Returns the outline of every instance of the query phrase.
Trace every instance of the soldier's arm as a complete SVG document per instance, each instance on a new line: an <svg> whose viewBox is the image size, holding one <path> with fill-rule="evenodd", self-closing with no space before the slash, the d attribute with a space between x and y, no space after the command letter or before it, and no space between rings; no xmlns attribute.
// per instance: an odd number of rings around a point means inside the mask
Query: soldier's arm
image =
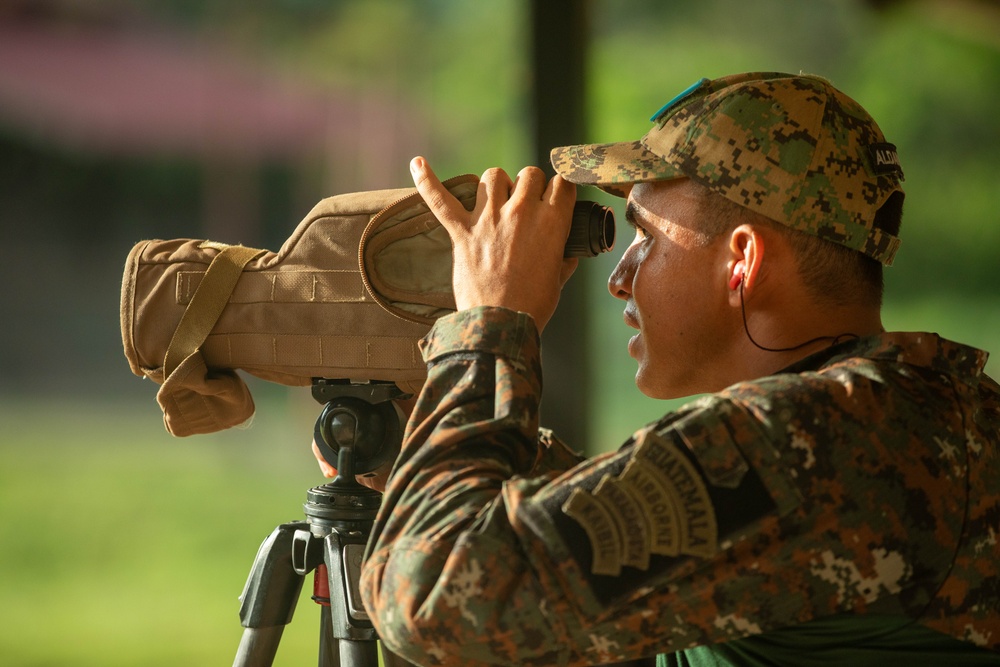
<svg viewBox="0 0 1000 667"><path fill-rule="evenodd" d="M425 664L597 664L649 655L752 632L758 616L739 616L763 580L752 576L757 557L749 552L735 558L728 543L745 535L778 530L776 504L758 478L744 467L741 478L706 480L699 464L653 429L639 442L566 471L527 477L537 461L536 425L540 383L537 334L528 316L503 309L476 309L447 317L434 327L425 345L430 375L416 409L375 526L363 574L363 594L383 641L407 658ZM634 550L627 554L629 531L615 533L615 523L628 519L628 507L615 501L615 492L630 494L648 478L645 461L665 455L683 470L661 484L660 493L673 494L673 503L640 508L652 521ZM764 553L766 580L785 592L783 553ZM790 608L768 613L767 623L787 622ZM725 470L735 462L722 459L713 465ZM622 477L622 483L602 483L605 477ZM732 504L725 515L714 508ZM675 520L673 528L662 524L669 517Z"/></svg>
<svg viewBox="0 0 1000 667"><path fill-rule="evenodd" d="M429 368L428 380L414 410L399 458L391 475L371 539L362 578L363 596L383 641L405 657L420 664L521 663L534 653L545 664L558 664L559 640L538 605L545 593L526 565L515 535L496 536L494 523L509 525L504 495L507 482L534 469L538 460L537 419L540 379L537 332L530 316L505 309L479 308L454 314L437 322L422 346ZM492 634L497 627L510 628L506 636Z"/></svg>

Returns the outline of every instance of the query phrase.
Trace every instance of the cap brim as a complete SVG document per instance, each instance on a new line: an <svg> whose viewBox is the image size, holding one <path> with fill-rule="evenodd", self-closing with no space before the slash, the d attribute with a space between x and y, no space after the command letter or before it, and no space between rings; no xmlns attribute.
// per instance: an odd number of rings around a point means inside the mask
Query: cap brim
<svg viewBox="0 0 1000 667"><path fill-rule="evenodd" d="M641 141L578 145L553 148L550 154L552 166L558 174L570 182L597 186L610 193L619 196L626 196L634 183L673 179L685 176L681 171L656 154L645 148Z"/></svg>

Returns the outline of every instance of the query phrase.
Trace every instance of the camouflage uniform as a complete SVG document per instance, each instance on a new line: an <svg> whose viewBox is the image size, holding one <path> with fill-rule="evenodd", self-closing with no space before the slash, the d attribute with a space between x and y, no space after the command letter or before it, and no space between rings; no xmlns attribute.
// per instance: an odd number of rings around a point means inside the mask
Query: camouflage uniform
<svg viewBox="0 0 1000 667"><path fill-rule="evenodd" d="M927 628L993 651L1000 649L1000 466L997 449L1000 426L1000 387L982 372L987 354L928 334L892 333L838 344L770 377L744 382L697 401L636 433L617 452L582 461L536 427L541 383L538 339L530 316L501 309L479 308L440 319L422 345L430 376L414 412L376 524L363 575L363 595L384 641L417 664L597 664L729 641L843 613L912 619Z"/></svg>

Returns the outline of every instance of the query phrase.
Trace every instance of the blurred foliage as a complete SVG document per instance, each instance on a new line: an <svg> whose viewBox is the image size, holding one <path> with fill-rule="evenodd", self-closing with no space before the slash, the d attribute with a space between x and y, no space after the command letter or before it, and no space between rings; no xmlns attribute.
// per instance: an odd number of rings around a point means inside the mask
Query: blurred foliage
<svg viewBox="0 0 1000 667"><path fill-rule="evenodd" d="M154 402L98 401L82 396L73 401L5 400L0 406L0 420L4 425L0 462L0 568L5 572L0 590L0 662L7 667L229 665L241 637L238 599L259 545L276 525L301 518L306 489L323 481L303 446L304 433L294 438L295 423L310 423L314 403L298 406L279 398L274 404L258 391L262 409L253 428L180 441L165 434ZM296 609L295 621L284 634L276 666L316 663L319 611L311 600L311 576Z"/></svg>

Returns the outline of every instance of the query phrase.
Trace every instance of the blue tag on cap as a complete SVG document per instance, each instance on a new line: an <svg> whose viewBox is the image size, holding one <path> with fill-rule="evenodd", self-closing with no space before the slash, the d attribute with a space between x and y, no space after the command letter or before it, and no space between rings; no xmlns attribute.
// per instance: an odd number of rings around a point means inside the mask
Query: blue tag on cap
<svg viewBox="0 0 1000 667"><path fill-rule="evenodd" d="M691 95L710 80L706 78L702 78L677 95L669 101L655 113L651 116L650 121L655 122L659 120L663 115L681 101Z"/></svg>

